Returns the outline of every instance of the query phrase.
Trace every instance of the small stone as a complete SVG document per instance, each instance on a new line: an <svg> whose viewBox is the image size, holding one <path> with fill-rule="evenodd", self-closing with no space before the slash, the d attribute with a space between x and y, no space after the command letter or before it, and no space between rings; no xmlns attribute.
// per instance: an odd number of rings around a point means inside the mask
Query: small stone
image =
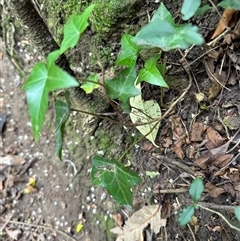
<svg viewBox="0 0 240 241"><path fill-rule="evenodd" d="M67 207L67 206L66 202L62 201L61 200L60 205L62 209L66 209Z"/></svg>

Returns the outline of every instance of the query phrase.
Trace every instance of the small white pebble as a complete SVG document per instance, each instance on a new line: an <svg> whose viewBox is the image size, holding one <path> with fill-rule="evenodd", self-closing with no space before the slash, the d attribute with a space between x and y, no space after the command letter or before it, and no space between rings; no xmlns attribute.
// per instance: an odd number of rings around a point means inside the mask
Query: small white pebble
<svg viewBox="0 0 240 241"><path fill-rule="evenodd" d="M100 222L98 219L96 222L97 226Z"/></svg>
<svg viewBox="0 0 240 241"><path fill-rule="evenodd" d="M96 214L96 210L95 207L92 211L93 214Z"/></svg>
<svg viewBox="0 0 240 241"><path fill-rule="evenodd" d="M58 202L57 204L57 201L54 201L54 206L57 206Z"/></svg>

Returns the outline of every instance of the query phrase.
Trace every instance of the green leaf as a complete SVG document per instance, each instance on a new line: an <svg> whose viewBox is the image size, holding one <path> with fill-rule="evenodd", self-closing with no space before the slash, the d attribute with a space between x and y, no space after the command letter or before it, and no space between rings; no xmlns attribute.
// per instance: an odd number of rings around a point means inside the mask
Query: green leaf
<svg viewBox="0 0 240 241"><path fill-rule="evenodd" d="M141 181L141 179L136 173L125 167L119 162L114 160L112 161L100 156L95 156L92 160L92 169L91 173L93 185L98 185L104 187L108 192L120 205L132 205L132 194L130 189Z"/></svg>
<svg viewBox="0 0 240 241"><path fill-rule="evenodd" d="M31 121L34 135L36 141L38 141L40 133L43 123L48 105L48 92L45 86L47 81L48 76L48 72L46 67L44 63L40 62L35 65L31 72L29 77L22 87L26 92L29 111Z"/></svg>
<svg viewBox="0 0 240 241"><path fill-rule="evenodd" d="M239 222L240 220L240 206L236 206L234 209L234 214L235 212L236 217L238 220Z"/></svg>
<svg viewBox="0 0 240 241"><path fill-rule="evenodd" d="M51 65L49 69L48 70L48 76L46 84L46 87L48 91L55 91L55 90L79 86L79 82L73 77L65 71L59 67L55 65Z"/></svg>
<svg viewBox="0 0 240 241"><path fill-rule="evenodd" d="M217 5L223 8L233 9L238 10L240 10L240 5L239 0L224 0L222 1Z"/></svg>
<svg viewBox="0 0 240 241"><path fill-rule="evenodd" d="M56 50L54 51L49 53L47 57L47 68L50 68L51 65L56 63L54 62L59 58L60 54L60 50Z"/></svg>
<svg viewBox="0 0 240 241"><path fill-rule="evenodd" d="M98 79L98 75L96 74L92 74L92 73L88 76L87 80L91 80L89 81L87 81L82 84L80 88L81 88L88 94L92 93L94 89L95 89L99 88Z"/></svg>
<svg viewBox="0 0 240 241"><path fill-rule="evenodd" d="M55 103L56 119L56 132L55 136L56 140L56 147L55 147L57 155L61 161L62 158L62 151L63 137L65 125L67 120L68 120L70 113L70 107L69 103L66 103L59 100L58 99Z"/></svg>
<svg viewBox="0 0 240 241"><path fill-rule="evenodd" d="M205 13L211 9L213 8L211 6L207 4L208 5L203 5L202 7L198 8L198 9L195 13L194 15L195 17L200 15L204 15Z"/></svg>
<svg viewBox="0 0 240 241"><path fill-rule="evenodd" d="M173 19L172 15L167 9L163 3L161 3L160 6L154 14L151 20L151 21L155 21L156 19L165 21L169 23L170 25L174 25L175 24L174 21L174 17Z"/></svg>
<svg viewBox="0 0 240 241"><path fill-rule="evenodd" d="M124 34L121 39L121 41L122 51L118 57L116 64L119 65L123 65L127 67L130 67L136 64L137 56L138 58L138 53L140 50L140 48L135 44L132 41L133 36L132 36L128 34Z"/></svg>
<svg viewBox="0 0 240 241"><path fill-rule="evenodd" d="M156 172L146 171L146 175L150 177L150 178L154 178L160 175L159 172Z"/></svg>
<svg viewBox="0 0 240 241"><path fill-rule="evenodd" d="M179 215L178 222L180 226L184 226L190 222L194 213L194 205L189 206L185 207Z"/></svg>
<svg viewBox="0 0 240 241"><path fill-rule="evenodd" d="M204 190L204 186L203 181L201 178L195 178L191 184L190 186L189 193L191 197L195 204L198 200L199 200Z"/></svg>
<svg viewBox="0 0 240 241"><path fill-rule="evenodd" d="M31 121L34 135L36 141L38 141L40 133L44 120L46 112L48 105L48 95L49 91L53 91L59 89L69 88L72 87L79 86L79 83L70 75L66 72L61 69L53 63L49 65L49 70L44 63L40 62L35 65L31 72L29 77L22 87L26 92L29 111Z"/></svg>
<svg viewBox="0 0 240 241"><path fill-rule="evenodd" d="M88 24L88 19L94 7L94 5L90 5L89 7L85 9L85 10L80 16L74 15L69 18L64 27L64 36L63 40L61 44L60 50L60 54L64 53L67 49L72 48L78 43L80 36L85 30L87 28Z"/></svg>
<svg viewBox="0 0 240 241"><path fill-rule="evenodd" d="M132 108L130 115L131 121L135 124L139 124L148 122L152 120L161 116L161 110L157 102L153 100L149 100L144 102L141 96L141 95L129 99L130 100L130 104ZM141 132L142 136L143 135L156 146L155 141L158 131L160 125L160 121L155 121L155 122L143 125L139 125L135 127Z"/></svg>
<svg viewBox="0 0 240 241"><path fill-rule="evenodd" d="M138 95L142 94L141 93L135 86L136 74L136 66L134 66L125 69L119 73L117 77L111 80L105 80L105 84L109 98L112 99L118 99L123 102L125 102L129 100L129 98Z"/></svg>
<svg viewBox="0 0 240 241"><path fill-rule="evenodd" d="M173 49L179 48L184 49L188 48L192 44L200 45L204 43L204 39L198 32L197 26L193 26L190 24L185 24L173 26L167 22L162 20L156 19L155 21L151 22L142 28L132 40L136 44L142 47L147 48L153 48L157 47L162 49L164 51L169 51Z"/></svg>
<svg viewBox="0 0 240 241"><path fill-rule="evenodd" d="M148 83L159 86L168 88L168 86L157 67L157 62L159 58L159 56L155 56L145 61L144 68L139 71L139 75L138 79L137 84L141 82L142 81L148 82Z"/></svg>
<svg viewBox="0 0 240 241"><path fill-rule="evenodd" d="M201 0L184 0L183 3L181 10L181 12L183 15L182 19L184 20L188 20L189 19L193 16L198 9L201 3Z"/></svg>

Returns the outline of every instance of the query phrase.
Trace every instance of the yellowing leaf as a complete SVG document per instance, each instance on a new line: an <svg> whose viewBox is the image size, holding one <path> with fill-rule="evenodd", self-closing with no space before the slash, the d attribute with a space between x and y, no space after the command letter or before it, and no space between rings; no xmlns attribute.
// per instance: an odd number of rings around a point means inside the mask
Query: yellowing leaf
<svg viewBox="0 0 240 241"><path fill-rule="evenodd" d="M36 178L32 177L30 177L27 185L34 187L36 186Z"/></svg>
<svg viewBox="0 0 240 241"><path fill-rule="evenodd" d="M161 212L162 206L156 205L151 205L149 206L145 206L138 211L133 214L125 223L124 227L121 229L120 227L116 227L110 230L114 233L119 235L118 236L116 241L135 241L144 240L143 236L143 232L144 228L148 226L150 223L150 227L156 234L159 233L160 227L165 226L166 224L167 219L165 219L161 218Z"/></svg>
<svg viewBox="0 0 240 241"><path fill-rule="evenodd" d="M139 124L149 122L161 116L161 111L160 107L157 102L153 100L149 100L145 102L143 100L140 94L138 96L130 98L130 104L132 108L130 115L131 121L135 124ZM150 141L156 146L155 141L160 124L160 122L158 121L154 121L153 123L149 123L144 125L139 125L135 127Z"/></svg>
<svg viewBox="0 0 240 241"><path fill-rule="evenodd" d="M82 223L78 223L78 225L76 227L76 233L82 232L81 231L83 228L84 227Z"/></svg>

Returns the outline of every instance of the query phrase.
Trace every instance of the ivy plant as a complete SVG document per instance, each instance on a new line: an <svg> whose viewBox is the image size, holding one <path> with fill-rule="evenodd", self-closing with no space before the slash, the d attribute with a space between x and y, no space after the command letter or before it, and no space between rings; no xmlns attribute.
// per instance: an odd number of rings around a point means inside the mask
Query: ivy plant
<svg viewBox="0 0 240 241"><path fill-rule="evenodd" d="M108 99L119 101L124 112L129 114L133 123L137 125L138 130L155 145L155 140L160 124L158 119L161 117L161 110L159 104L153 100L143 101L140 85L143 81L156 86L168 88L168 86L164 79L164 75L166 71L165 64L161 63L161 51L170 51L177 48L185 49L193 45L202 45L204 41L203 37L198 32L198 27L188 23L176 24L172 15L162 2L159 7L152 17L151 21L147 24L134 36L128 34L124 34L121 39L121 52L118 57L116 62L116 66L121 66L121 71L112 79L106 79L103 84L105 88ZM35 140L38 141L45 117L48 106L48 101L49 93L61 89L66 89L79 86L88 94L99 87L98 78L95 73L91 73L85 82L81 86L77 80L55 64L60 55L75 47L88 25L88 20L90 15L94 9L94 5L90 5L81 15L74 15L69 18L65 25L63 39L58 50L49 53L45 62L40 62L35 65L31 72L29 77L22 87L26 92L30 117ZM92 180L94 185L100 185L107 189L108 191L119 203L131 205L131 188L142 180L137 174L124 167L120 162L113 160L109 160L103 157L98 156L94 156L92 160ZM66 102L57 100L55 104L56 114L56 152L60 160L62 150L64 127L69 116L71 108L69 100L69 95L66 91L65 96ZM193 204L184 209L180 216L179 223L182 225L188 223L195 210L198 206L197 203L203 191L203 185L200 179L196 179L192 184L190 190L190 195L193 201ZM201 0L184 0L181 11L183 20L188 20L192 17L203 13L212 8L208 5L201 6ZM240 9L239 5L237 0L224 0L217 5L226 8L231 8ZM152 49L159 48L159 54L155 54L146 59L141 58L141 51L147 49ZM140 59L144 62L143 67L139 69L136 67ZM235 211L237 217L239 218L240 209L237 207Z"/></svg>

